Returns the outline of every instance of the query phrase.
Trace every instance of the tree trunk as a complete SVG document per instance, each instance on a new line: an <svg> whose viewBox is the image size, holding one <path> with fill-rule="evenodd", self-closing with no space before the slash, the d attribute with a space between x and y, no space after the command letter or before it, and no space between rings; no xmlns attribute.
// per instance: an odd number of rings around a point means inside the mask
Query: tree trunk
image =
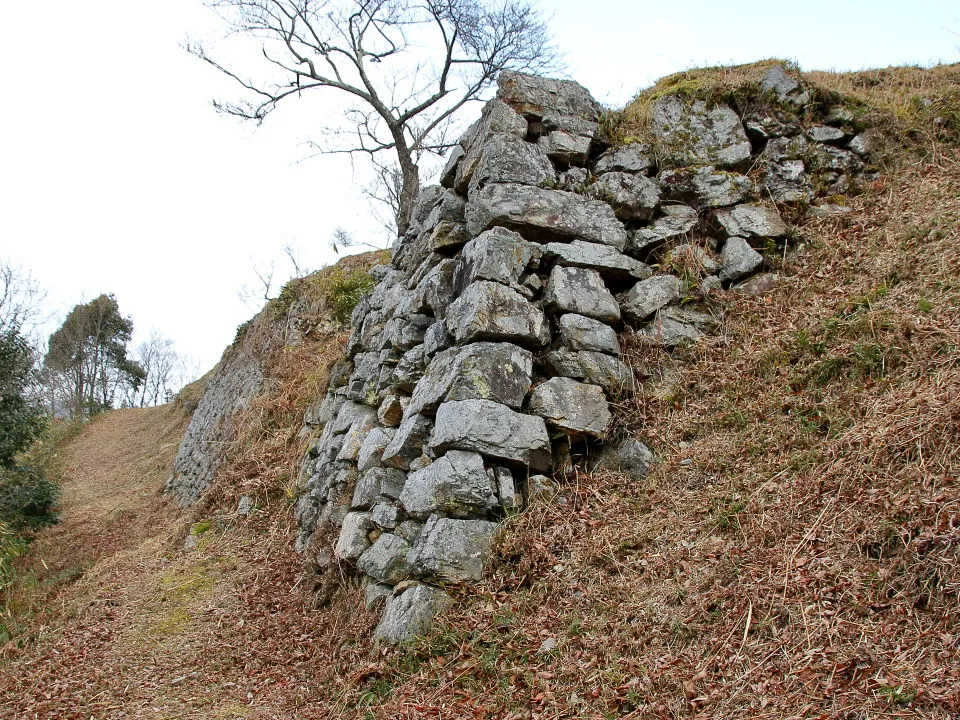
<svg viewBox="0 0 960 720"><path fill-rule="evenodd" d="M391 124L390 131L395 143L395 147L401 171L402 183L398 206L397 218L396 218L398 237L404 237L411 223L413 206L420 189L419 170L404 136L404 127Z"/></svg>

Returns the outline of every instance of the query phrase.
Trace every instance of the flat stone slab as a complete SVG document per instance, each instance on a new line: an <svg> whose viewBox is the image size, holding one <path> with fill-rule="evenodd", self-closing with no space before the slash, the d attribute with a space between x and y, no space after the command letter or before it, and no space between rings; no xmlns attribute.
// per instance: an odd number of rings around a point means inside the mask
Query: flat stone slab
<svg viewBox="0 0 960 720"><path fill-rule="evenodd" d="M356 561L371 545L368 534L374 527L369 512L350 512L344 517L337 543L333 553L340 559L348 561Z"/></svg>
<svg viewBox="0 0 960 720"><path fill-rule="evenodd" d="M496 491L484 467L483 459L479 454L451 449L442 457L421 470L411 473L399 499L408 514L414 518L425 519L437 512L456 518L483 518L498 505Z"/></svg>
<svg viewBox="0 0 960 720"><path fill-rule="evenodd" d="M487 400L449 401L440 405L437 411L434 432L430 442L431 449L435 454L457 449L474 452L512 464L529 467L535 471L546 471L552 464L552 452L549 436L542 418L519 413L502 404Z"/></svg>
<svg viewBox="0 0 960 720"><path fill-rule="evenodd" d="M620 359L609 354L586 350L576 351L560 349L548 353L545 359L556 374L565 377L576 379L599 386L612 398L620 398L635 391L635 381L632 369Z"/></svg>
<svg viewBox="0 0 960 720"><path fill-rule="evenodd" d="M410 641L419 636L426 634L435 616L447 610L453 603L452 598L440 589L425 585L417 585L396 596L388 597L383 615L374 632L374 639L391 644L398 644Z"/></svg>
<svg viewBox="0 0 960 720"><path fill-rule="evenodd" d="M744 238L774 238L786 236L789 229L782 219L775 206L766 204L742 204L729 209L717 210L714 217L729 237L736 236Z"/></svg>
<svg viewBox="0 0 960 720"><path fill-rule="evenodd" d="M413 577L439 582L457 583L466 582L477 582L482 579L486 560L490 553L498 523L481 520L465 520L431 516L406 559Z"/></svg>
<svg viewBox="0 0 960 720"><path fill-rule="evenodd" d="M686 236L697 226L699 219L696 210L686 205L672 205L663 208L664 216L656 220L650 225L639 229L632 233L626 248L628 252L642 253L670 239Z"/></svg>
<svg viewBox="0 0 960 720"><path fill-rule="evenodd" d="M578 239L610 245L622 251L627 241L626 230L607 203L586 198L574 193L515 184L490 184L471 197L467 207L467 228L474 236L496 225L516 230L529 240L544 242L552 239L561 240Z"/></svg>
<svg viewBox="0 0 960 720"><path fill-rule="evenodd" d="M620 318L620 308L616 300L607 288L598 272L590 269L556 265L551 272L544 298L545 306L553 312L570 312L608 322L617 322Z"/></svg>
<svg viewBox="0 0 960 720"><path fill-rule="evenodd" d="M508 341L527 346L539 346L549 341L549 327L542 311L517 292L498 283L487 281L478 281L470 284L448 309L446 319L447 329L459 345L482 340Z"/></svg>
<svg viewBox="0 0 960 720"><path fill-rule="evenodd" d="M403 420L393 439L383 452L382 462L385 466L405 470L410 469L410 463L421 455L423 447L431 431L432 424L430 419L420 414L412 414Z"/></svg>
<svg viewBox="0 0 960 720"><path fill-rule="evenodd" d="M611 416L603 390L597 385L584 384L570 378L562 377L555 377L537 386L532 392L529 407L530 411L544 418L550 426L573 433L599 437L604 435L611 421Z"/></svg>
<svg viewBox="0 0 960 720"><path fill-rule="evenodd" d="M545 258L555 259L562 265L570 267L581 267L598 271L603 278L618 281L631 279L644 279L652 274L649 266L609 246L576 240L570 243L550 243L543 247Z"/></svg>
<svg viewBox="0 0 960 720"><path fill-rule="evenodd" d="M406 412L408 416L419 413L433 413L442 401L484 399L491 400L519 409L522 404L531 385L533 365L532 355L529 351L509 343L480 342L461 347L450 348L435 355L423 376L415 388Z"/></svg>
<svg viewBox="0 0 960 720"><path fill-rule="evenodd" d="M665 195L672 200L682 201L700 209L729 206L743 201L752 188L752 181L747 177L740 174L716 169L712 166L700 166L665 170L657 177Z"/></svg>
<svg viewBox="0 0 960 720"><path fill-rule="evenodd" d="M661 311L653 321L639 331L637 335L642 341L655 346L666 347L673 347L692 344L703 338L707 332L715 328L717 322L712 316L702 312L674 307L670 307Z"/></svg>
<svg viewBox="0 0 960 720"><path fill-rule="evenodd" d="M498 99L514 108L518 113L526 117L541 118L552 115L580 117L594 122L599 117L600 107L587 89L575 81L553 79L512 71L505 71L500 73L498 80Z"/></svg>

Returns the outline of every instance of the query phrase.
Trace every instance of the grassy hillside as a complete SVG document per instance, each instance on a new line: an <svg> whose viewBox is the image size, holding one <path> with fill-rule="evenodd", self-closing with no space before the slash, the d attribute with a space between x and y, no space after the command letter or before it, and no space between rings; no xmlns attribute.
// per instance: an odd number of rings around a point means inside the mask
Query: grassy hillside
<svg viewBox="0 0 960 720"><path fill-rule="evenodd" d="M656 468L642 485L612 473L581 474L553 504L539 504L507 523L489 579L460 595L458 607L429 637L411 647L381 652L367 643L375 618L362 610L361 592L346 581L327 607L314 607L311 583L292 549L293 531L286 486L299 450L296 433L305 398L324 384L305 347L282 354L277 389L248 414L242 451L204 503L179 519L157 491L166 476L157 468L183 420L164 409L108 414L64 450L71 466L65 523L39 541L34 569L53 557L79 560L86 570L72 584L61 584L0 660L0 717L5 718L789 718L957 717L960 705L960 158L948 124L956 68L928 71L902 69L813 78L836 91L864 86L908 149L895 154L884 175L837 216L806 221L798 229L799 242L775 262L782 283L766 296L726 296L720 333L686 351L669 354L625 341L625 352L645 380L640 394L618 407L619 421L658 451ZM249 519L232 516L237 496L255 490L264 501ZM897 116L894 106L928 109L939 102L940 115ZM696 92L727 92L725 86L700 83ZM94 500L93 488L113 499L101 509ZM182 549L189 533L198 541L196 551Z"/></svg>

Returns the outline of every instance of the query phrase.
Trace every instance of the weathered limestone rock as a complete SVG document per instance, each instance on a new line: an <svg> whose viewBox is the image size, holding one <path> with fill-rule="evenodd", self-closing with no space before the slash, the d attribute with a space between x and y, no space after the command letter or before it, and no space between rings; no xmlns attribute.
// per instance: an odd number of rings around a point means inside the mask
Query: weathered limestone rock
<svg viewBox="0 0 960 720"><path fill-rule="evenodd" d="M790 137L781 137L770 140L761 154L761 159L765 161L776 162L780 162L786 160L802 160L808 153L810 148L810 144L806 138L801 135Z"/></svg>
<svg viewBox="0 0 960 720"><path fill-rule="evenodd" d="M368 432L361 445L357 458L358 471L363 472L379 465L384 450L389 444L395 434L393 430L388 428L375 427Z"/></svg>
<svg viewBox="0 0 960 720"><path fill-rule="evenodd" d="M871 128L860 133L853 138L848 145L848 148L862 158L868 158L875 153L882 146L883 140L883 135L881 131L877 129Z"/></svg>
<svg viewBox="0 0 960 720"><path fill-rule="evenodd" d="M488 470L488 474L497 492L501 506L504 510L511 511L521 510L523 501L521 496L517 490L513 475L509 468L501 467L495 467Z"/></svg>
<svg viewBox="0 0 960 720"><path fill-rule="evenodd" d="M549 341L549 329L542 311L530 303L517 292L495 282L478 281L469 285L459 298L452 303L447 311L446 321L448 330L458 343L463 344L480 340L509 341L528 346L539 346Z"/></svg>
<svg viewBox="0 0 960 720"><path fill-rule="evenodd" d="M386 529L392 530L398 527L402 518L402 514L397 506L383 502L381 502L371 507L371 519L377 526Z"/></svg>
<svg viewBox="0 0 960 720"><path fill-rule="evenodd" d="M383 452L382 462L385 466L405 470L409 469L411 462L422 455L423 446L430 434L432 425L430 419L420 414L413 414L404 419L391 442Z"/></svg>
<svg viewBox="0 0 960 720"><path fill-rule="evenodd" d="M577 166L582 166L586 164L589 156L592 139L592 135L580 135L562 130L555 130L539 138L537 145L546 153L550 160L562 167Z"/></svg>
<svg viewBox="0 0 960 720"><path fill-rule="evenodd" d="M719 275L720 280L726 282L737 281L753 273L762 265L763 259L762 255L752 248L747 241L742 238L734 236L729 238L725 242L721 255L722 266Z"/></svg>
<svg viewBox="0 0 960 720"><path fill-rule="evenodd" d="M475 453L453 450L421 470L411 473L399 498L409 516L424 519L437 512L456 518L486 517L487 513L497 506L496 488L492 486L481 456Z"/></svg>
<svg viewBox="0 0 960 720"><path fill-rule="evenodd" d="M375 639L392 644L404 643L426 633L434 617L443 612L453 604L452 598L440 589L424 585L418 585L408 589L401 594L388 599L384 613L374 632Z"/></svg>
<svg viewBox="0 0 960 720"><path fill-rule="evenodd" d="M710 165L666 170L658 176L659 183L667 198L688 203L698 209L727 206L742 202L753 187L750 179L741 174L718 170Z"/></svg>
<svg viewBox="0 0 960 720"><path fill-rule="evenodd" d="M407 559L412 576L432 581L456 583L482 580L485 560L489 555L497 528L497 523L481 520L463 520L431 516L409 554Z"/></svg>
<svg viewBox="0 0 960 720"><path fill-rule="evenodd" d="M444 221L440 221L426 236L425 246L432 252L446 251L448 252L465 244L470 238L463 223Z"/></svg>
<svg viewBox="0 0 960 720"><path fill-rule="evenodd" d="M532 375L532 356L530 352L509 343L480 342L461 347L452 348L435 355L424 376L416 386L406 413L433 413L442 401L477 399L489 399L517 409L521 406L531 385Z"/></svg>
<svg viewBox="0 0 960 720"><path fill-rule="evenodd" d="M530 185L538 185L556 180L556 171L544 148L536 144L527 142L522 138L508 133L500 133L491 137L485 144L479 161L473 173L468 192L471 196L488 183L516 183Z"/></svg>
<svg viewBox="0 0 960 720"><path fill-rule="evenodd" d="M583 268L573 268L557 265L552 269L545 296L545 304L552 312L570 312L609 322L617 322L620 318L620 308L596 271Z"/></svg>
<svg viewBox="0 0 960 720"><path fill-rule="evenodd" d="M384 399L378 409L377 414L378 421L384 426L392 428L398 427L403 418L404 406L404 398L395 394L388 394Z"/></svg>
<svg viewBox="0 0 960 720"><path fill-rule="evenodd" d="M515 184L493 184L487 186L471 197L467 207L467 226L470 233L475 236L497 224L520 231L528 239L540 241L578 239L610 245L622 251L627 239L626 231L608 204L572 193Z"/></svg>
<svg viewBox="0 0 960 720"><path fill-rule="evenodd" d="M557 187L562 190L577 193L584 193L590 176L586 169L578 167L573 167L559 174L558 179Z"/></svg>
<svg viewBox="0 0 960 720"><path fill-rule="evenodd" d="M600 108L589 92L581 85L572 81L551 79L510 71L500 73L499 82L498 99L513 107L518 113L528 118L542 119L549 116L566 116L583 118L592 121L597 121Z"/></svg>
<svg viewBox="0 0 960 720"><path fill-rule="evenodd" d="M643 279L652 275L649 266L622 253L611 246L574 240L570 243L550 243L543 247L544 256L551 259L556 258L563 266L586 268L596 270L605 280L623 281L631 278Z"/></svg>
<svg viewBox="0 0 960 720"><path fill-rule="evenodd" d="M672 275L657 275L639 282L623 297L621 308L625 318L632 322L642 321L658 310L679 298L681 283L680 279Z"/></svg>
<svg viewBox="0 0 960 720"><path fill-rule="evenodd" d="M593 467L598 467L625 474L633 480L640 481L647 477L653 461L653 454L645 444L633 438L627 438L621 442L605 445L601 453L593 463Z"/></svg>
<svg viewBox="0 0 960 720"><path fill-rule="evenodd" d="M341 449L337 456L337 461L355 461L358 457L364 439L371 430L376 427L376 411L366 407L364 412L353 422L345 435Z"/></svg>
<svg viewBox="0 0 960 720"><path fill-rule="evenodd" d="M661 197L660 189L657 182L645 176L618 172L608 172L601 176L586 189L589 196L607 203L613 208L617 218L623 221L648 220L652 217Z"/></svg>
<svg viewBox="0 0 960 720"><path fill-rule="evenodd" d="M810 162L811 169L815 171L832 171L842 173L855 173L863 170L863 163L857 154L850 151L826 145L817 145L811 155Z"/></svg>
<svg viewBox="0 0 960 720"><path fill-rule="evenodd" d="M736 284L731 287L731 291L743 294L749 296L755 296L765 294L773 291L781 285L781 277L774 273L762 273Z"/></svg>
<svg viewBox="0 0 960 720"><path fill-rule="evenodd" d="M583 350L603 352L618 355L620 351L620 345L615 331L610 326L588 317L572 313L561 316L559 323L563 345L572 350Z"/></svg>
<svg viewBox="0 0 960 720"><path fill-rule="evenodd" d="M357 481L351 503L352 509L368 509L376 503L385 499L395 499L399 498L407 477L405 472L396 468L380 467L374 467L361 474Z"/></svg>
<svg viewBox="0 0 960 720"><path fill-rule="evenodd" d="M609 150L600 156L595 166L595 173L600 174L611 172L644 173L654 165L651 149L645 143L630 143Z"/></svg>
<svg viewBox="0 0 960 720"><path fill-rule="evenodd" d="M552 459L550 441L542 418L518 413L506 406L490 400L468 400L447 402L440 405L437 411L434 432L430 442L431 450L436 453L459 449L474 452L509 463L530 467L535 471L545 471L550 467Z"/></svg>
<svg viewBox="0 0 960 720"><path fill-rule="evenodd" d="M364 601L366 609L372 612L379 611L385 604L387 599L392 596L393 589L390 585L379 584L371 581L366 586L364 592Z"/></svg>
<svg viewBox="0 0 960 720"><path fill-rule="evenodd" d="M407 556L411 546L403 539L391 533L383 533L377 539L357 560L357 568L362 572L371 577L379 583L394 585L405 579L408 575Z"/></svg>
<svg viewBox="0 0 960 720"><path fill-rule="evenodd" d="M573 433L602 438L610 423L611 417L603 390L598 386L581 383L567 377L555 377L537 386L531 395L529 408L531 412L541 416L553 427Z"/></svg>
<svg viewBox="0 0 960 720"><path fill-rule="evenodd" d="M807 130L806 135L812 141L822 143L838 143L843 141L849 136L841 129L824 125L815 125Z"/></svg>
<svg viewBox="0 0 960 720"><path fill-rule="evenodd" d="M627 247L627 252L642 253L669 240L690 234L699 222L697 211L686 205L671 205L663 208L664 216L658 219L650 226L636 230L630 237Z"/></svg>
<svg viewBox="0 0 960 720"><path fill-rule="evenodd" d="M635 391L635 381L632 370L629 366L618 358L604 353L593 351L580 351L556 350L547 354L546 361L557 375L572 378L600 386L612 398L624 397Z"/></svg>
<svg viewBox="0 0 960 720"><path fill-rule="evenodd" d="M492 135L499 133L507 133L523 139L528 131L528 122L508 105L496 99L484 105L481 118L477 123L460 142L466 151L461 159L453 161L455 170L448 165L444 171L445 178L453 175L453 186L460 195L466 195L475 170L481 159L486 142Z"/></svg>
<svg viewBox="0 0 960 720"><path fill-rule="evenodd" d="M767 71L761 79L760 86L762 90L774 93L780 101L799 106L809 103L810 97L808 92L804 90L800 82L791 75L783 65L777 65Z"/></svg>
<svg viewBox="0 0 960 720"><path fill-rule="evenodd" d="M496 227L482 233L467 244L456 262L453 285L458 294L475 280L488 280L515 287L521 275L532 262L540 257L541 251L539 246L526 241L518 234L501 227Z"/></svg>
<svg viewBox="0 0 960 720"><path fill-rule="evenodd" d="M673 347L695 343L703 338L705 334L716 326L716 322L713 317L705 313L694 310L683 309L673 306L660 311L654 320L638 332L641 339L653 345L665 347Z"/></svg>
<svg viewBox="0 0 960 720"><path fill-rule="evenodd" d="M651 127L655 140L655 149L663 165L674 167L689 165L712 165L724 167L735 166L749 159L751 154L751 146L739 117L728 106L721 104L710 107L703 101L690 101L675 95L668 95L655 100L651 110Z"/></svg>
<svg viewBox="0 0 960 720"><path fill-rule="evenodd" d="M371 544L367 534L374 528L369 513L365 512L350 512L344 517L339 537L334 552L337 558L347 561L356 561L367 549Z"/></svg>
<svg viewBox="0 0 960 720"><path fill-rule="evenodd" d="M785 160L778 163L767 163L764 169L763 189L776 203L785 204L804 202L809 202L813 197L813 189L802 160Z"/></svg>
<svg viewBox="0 0 960 720"><path fill-rule="evenodd" d="M788 233L788 229L775 206L763 204L744 204L728 209L716 210L715 218L729 237L738 236L743 238L782 237Z"/></svg>

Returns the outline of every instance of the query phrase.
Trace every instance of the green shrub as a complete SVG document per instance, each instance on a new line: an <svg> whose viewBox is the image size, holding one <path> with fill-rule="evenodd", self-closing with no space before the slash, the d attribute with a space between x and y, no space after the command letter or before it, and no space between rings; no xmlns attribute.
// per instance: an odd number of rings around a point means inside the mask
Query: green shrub
<svg viewBox="0 0 960 720"><path fill-rule="evenodd" d="M345 271L336 265L321 281L325 298L337 322L342 323L348 322L353 311L364 295L372 291L376 284L375 280L365 269L359 268L349 271Z"/></svg>
<svg viewBox="0 0 960 720"><path fill-rule="evenodd" d="M21 465L8 468L0 468L0 522L13 532L21 533L31 531L56 522L56 507L60 494L59 486L34 467Z"/></svg>

